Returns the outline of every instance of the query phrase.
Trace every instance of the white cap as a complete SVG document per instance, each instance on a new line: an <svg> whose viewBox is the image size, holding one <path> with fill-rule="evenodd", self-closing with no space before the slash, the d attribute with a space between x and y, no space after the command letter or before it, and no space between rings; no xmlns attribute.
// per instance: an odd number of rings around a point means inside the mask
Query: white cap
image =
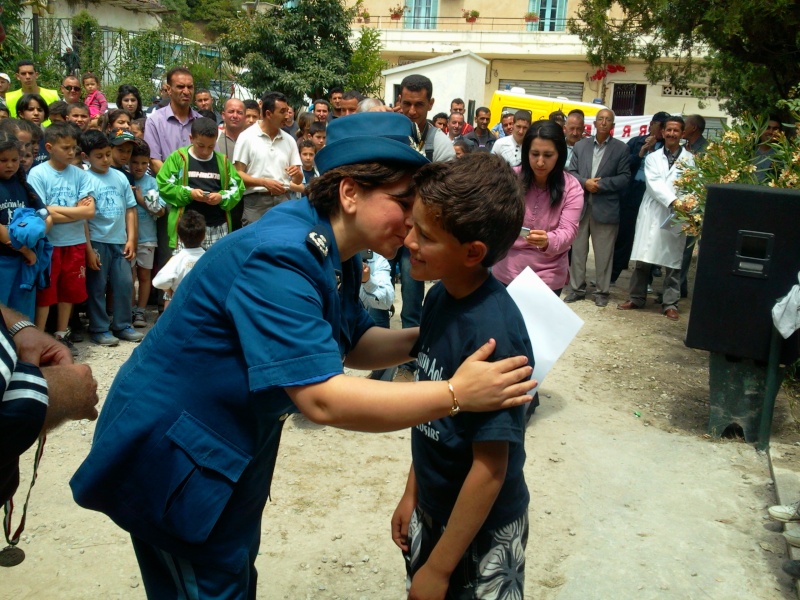
<svg viewBox="0 0 800 600"><path fill-rule="evenodd" d="M8 82L11 83L11 80L8 74L4 73L0 73L0 79L4 79Z"/></svg>

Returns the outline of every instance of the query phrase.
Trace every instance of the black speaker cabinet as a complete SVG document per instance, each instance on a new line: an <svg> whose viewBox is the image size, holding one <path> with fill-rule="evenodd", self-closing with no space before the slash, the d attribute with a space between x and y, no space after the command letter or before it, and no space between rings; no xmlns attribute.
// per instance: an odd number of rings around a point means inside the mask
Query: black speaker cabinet
<svg viewBox="0 0 800 600"><path fill-rule="evenodd" d="M800 191L745 185L709 185L691 309L685 343L690 347L764 362L768 361L772 324L771 309L779 298L787 294L798 281L800 266ZM798 353L798 337L797 333L782 343L781 358L784 363L794 360Z"/></svg>

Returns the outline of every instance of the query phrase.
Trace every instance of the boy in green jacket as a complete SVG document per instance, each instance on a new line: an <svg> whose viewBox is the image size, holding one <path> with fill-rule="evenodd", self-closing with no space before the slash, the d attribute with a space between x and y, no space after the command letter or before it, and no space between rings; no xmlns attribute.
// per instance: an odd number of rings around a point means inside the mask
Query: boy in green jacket
<svg viewBox="0 0 800 600"><path fill-rule="evenodd" d="M199 118L192 122L190 138L191 145L177 150L169 155L159 171L156 179L160 195L171 208L168 217L169 244L171 248L183 249L177 237L177 223L184 211L190 209L202 214L206 221L206 236L202 246L206 250L215 242L232 230L230 211L241 200L245 187L240 176L225 155L214 150L218 132L217 124L211 118Z"/></svg>

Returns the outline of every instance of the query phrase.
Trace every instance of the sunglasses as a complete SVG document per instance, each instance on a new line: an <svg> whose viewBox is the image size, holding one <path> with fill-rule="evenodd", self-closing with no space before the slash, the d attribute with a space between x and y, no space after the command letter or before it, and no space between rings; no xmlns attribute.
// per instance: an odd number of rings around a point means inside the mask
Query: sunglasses
<svg viewBox="0 0 800 600"><path fill-rule="evenodd" d="M81 91L81 87L79 86L74 86L64 85L63 88L68 91L77 92Z"/></svg>

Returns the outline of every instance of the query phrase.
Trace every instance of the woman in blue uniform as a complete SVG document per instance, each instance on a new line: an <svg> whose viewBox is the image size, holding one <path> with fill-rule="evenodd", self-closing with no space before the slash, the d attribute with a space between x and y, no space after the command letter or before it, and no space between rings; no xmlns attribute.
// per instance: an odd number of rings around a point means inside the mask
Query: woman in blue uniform
<svg viewBox="0 0 800 600"><path fill-rule="evenodd" d="M413 147L411 122L402 114L364 113L333 121L328 130L328 144L316 157L321 176L311 184L307 199L282 203L254 224L224 238L207 251L180 286L170 306L117 375L99 418L90 454L70 482L78 504L105 513L130 534L149 598L255 598L260 519L269 493L283 421L299 409L313 422L364 431L391 431L465 410L489 410L521 404L533 383L523 357L485 363L494 346L487 344L447 382L392 383L344 376L342 364L367 371L406 362L419 330L391 330L375 327L358 300L362 261L357 253L367 248L392 258L409 232L414 193L410 175L428 160Z"/></svg>

